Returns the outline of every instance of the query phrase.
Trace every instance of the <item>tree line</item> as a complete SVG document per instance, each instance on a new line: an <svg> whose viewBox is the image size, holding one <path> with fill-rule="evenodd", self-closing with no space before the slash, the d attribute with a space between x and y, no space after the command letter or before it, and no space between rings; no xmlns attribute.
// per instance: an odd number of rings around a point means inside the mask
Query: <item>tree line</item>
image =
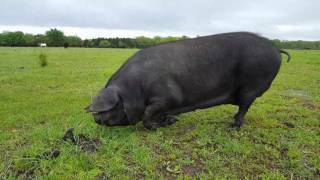
<svg viewBox="0 0 320 180"><path fill-rule="evenodd" d="M63 32L57 29L50 29L43 34L39 34L35 35L21 32L22 31L10 32L6 32L0 33L0 46L23 47L32 47L39 46L40 43L46 43L50 47L63 47L61 46L70 47L86 47L90 48L94 47L103 48L144 48L155 45L163 43L176 41L190 38L186 36L178 37L164 37L156 36L152 38L142 36L134 38L102 38L86 39L82 40L79 36L65 36ZM280 40L276 39L271 41L278 47L284 49L309 49L320 50L320 41L304 41L300 40L296 41L292 41Z"/></svg>
<svg viewBox="0 0 320 180"><path fill-rule="evenodd" d="M154 45L162 43L175 41L188 38L187 36L177 37L164 37L156 36L152 38L142 36L134 38L102 38L86 39L82 40L80 37L74 36L65 36L63 32L57 29L50 29L43 34L39 34L35 35L26 33L26 34L20 31L12 32L6 32L0 33L0 46L23 47L32 47L39 46L40 43L46 43L50 47L61 47L65 46L69 47L86 47L90 48L94 47L109 48L145 48Z"/></svg>

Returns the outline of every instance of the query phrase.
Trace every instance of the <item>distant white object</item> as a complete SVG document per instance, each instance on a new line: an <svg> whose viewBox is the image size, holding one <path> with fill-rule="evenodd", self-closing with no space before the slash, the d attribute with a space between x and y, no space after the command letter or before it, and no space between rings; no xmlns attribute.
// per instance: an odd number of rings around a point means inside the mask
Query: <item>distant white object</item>
<svg viewBox="0 0 320 180"><path fill-rule="evenodd" d="M47 47L47 44L45 43L39 43L39 46L42 47Z"/></svg>

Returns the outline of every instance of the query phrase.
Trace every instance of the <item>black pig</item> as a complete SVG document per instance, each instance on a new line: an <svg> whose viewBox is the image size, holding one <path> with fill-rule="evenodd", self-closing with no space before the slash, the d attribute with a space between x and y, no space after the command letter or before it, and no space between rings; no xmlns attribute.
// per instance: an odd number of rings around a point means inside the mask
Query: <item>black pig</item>
<svg viewBox="0 0 320 180"><path fill-rule="evenodd" d="M235 32L202 37L157 45L140 51L130 58L111 78L92 103L86 108L86 112L92 112L95 120L98 124L109 126L126 125L135 124L141 120L147 129L154 129L171 124L176 121L174 115L181 113L223 104L232 104L240 107L234 118L233 127L240 128L243 123L243 119L251 104L268 89L278 72L281 64L281 53L285 53L290 61L290 55L285 51L279 49L267 39L252 33L242 32Z"/></svg>

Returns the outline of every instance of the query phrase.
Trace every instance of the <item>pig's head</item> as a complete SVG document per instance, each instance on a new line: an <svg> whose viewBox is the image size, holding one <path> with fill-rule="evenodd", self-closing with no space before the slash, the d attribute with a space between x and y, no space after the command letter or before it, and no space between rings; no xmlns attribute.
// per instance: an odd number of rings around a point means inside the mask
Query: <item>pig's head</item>
<svg viewBox="0 0 320 180"><path fill-rule="evenodd" d="M131 124L128 119L124 108L122 100L118 93L116 88L108 87L101 90L98 95L94 100L92 104L85 108L86 112L90 112L92 113L96 123L101 125L112 126L120 126L129 125Z"/></svg>

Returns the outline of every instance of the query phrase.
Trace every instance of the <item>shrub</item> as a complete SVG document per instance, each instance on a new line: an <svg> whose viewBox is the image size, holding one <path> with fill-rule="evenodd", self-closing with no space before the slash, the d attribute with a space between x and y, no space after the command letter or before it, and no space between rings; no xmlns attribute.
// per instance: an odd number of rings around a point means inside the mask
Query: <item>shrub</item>
<svg viewBox="0 0 320 180"><path fill-rule="evenodd" d="M68 48L69 47L69 43L68 42L64 42L64 48Z"/></svg>
<svg viewBox="0 0 320 180"><path fill-rule="evenodd" d="M48 65L47 59L47 55L41 52L41 54L39 56L39 63L41 67L44 67Z"/></svg>

